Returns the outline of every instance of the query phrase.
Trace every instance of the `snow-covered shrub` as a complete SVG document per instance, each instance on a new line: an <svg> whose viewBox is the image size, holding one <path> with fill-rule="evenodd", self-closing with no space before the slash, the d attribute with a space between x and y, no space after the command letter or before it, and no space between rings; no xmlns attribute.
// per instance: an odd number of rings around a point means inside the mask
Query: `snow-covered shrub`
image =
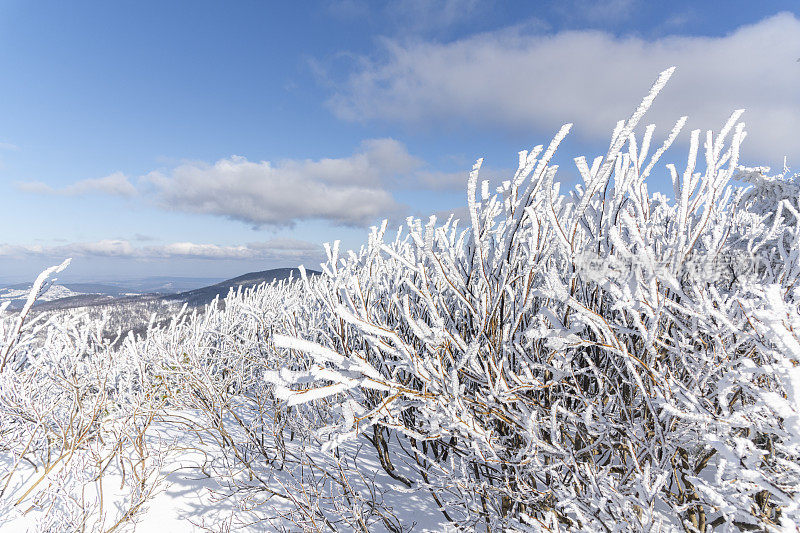
<svg viewBox="0 0 800 533"><path fill-rule="evenodd" d="M48 276L66 268L68 261L44 272L34 284L29 299L19 314L3 317L0 323L0 526L15 517L25 517L31 530L50 531L112 531L136 516L157 487L164 450L154 447L143 437L163 405L146 383L144 360L113 350L111 340L103 337L104 321L44 320L45 315L29 316L35 297L45 290ZM104 504L103 496L109 489L109 483L116 483L117 505ZM104 472L121 471L120 475L103 487Z"/></svg>
<svg viewBox="0 0 800 533"><path fill-rule="evenodd" d="M797 211L797 186L781 177L760 180L748 191L728 184L738 171L739 147L745 135L738 110L716 135L707 131L700 160L700 130L691 132L688 162L682 170L667 164L674 187L674 200L648 193L646 179L686 122L682 117L659 148L652 151L654 126L647 126L640 141L633 130L671 74L668 69L660 77L631 118L616 125L608 153L589 164L583 157L574 159L583 181L567 195L560 194L551 157L571 126L566 124L548 146L521 152L518 172L491 195L485 181L478 194L479 160L468 181L469 225L462 231L452 218L442 225L411 218L393 240L386 240L385 225L374 230L362 251L339 258L335 246L324 269L330 285L318 287L317 300L327 308L334 338L324 343L305 342L313 335L274 335L277 347L308 353L318 363L306 372L273 374L279 395L293 405L337 395L341 418L324 431L329 449L367 433L383 451L382 464L389 473L405 464L398 480L433 497L449 521L461 528L568 530L736 531L790 528L799 523L800 443L798 394L797 283L798 226ZM754 179L761 172L746 168L744 174Z"/></svg>
<svg viewBox="0 0 800 533"><path fill-rule="evenodd" d="M158 361L150 373L162 382L171 413L179 415L191 413L191 418L181 421L193 432L201 431L219 445L221 452L210 456L202 469L217 480L219 497L234 498L240 506L252 511L245 516L233 517L232 524L240 527L255 520L269 524L271 529L288 531L325 529L371 531L376 523L395 531L404 531L393 511L383 500L384 487L370 479L371 475L360 471L358 456L363 444L335 454L319 454L320 441L315 432L335 419L335 403L320 400L311 405L291 406L277 400L267 377L277 373L309 371L314 360L302 355L276 352L268 339L277 331L308 337L320 342L330 342L335 333L328 331L324 314L325 308L314 300L314 286L328 283L317 279L301 284L294 282L278 282L229 294L223 307L212 303L203 312L163 328L153 328L141 339L129 338L124 348L159 355L148 360Z"/></svg>

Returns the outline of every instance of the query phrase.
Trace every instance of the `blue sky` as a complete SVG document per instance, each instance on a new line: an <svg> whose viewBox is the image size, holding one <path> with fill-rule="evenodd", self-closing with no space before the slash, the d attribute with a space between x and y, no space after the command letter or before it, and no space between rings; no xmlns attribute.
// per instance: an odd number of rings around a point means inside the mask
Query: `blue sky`
<svg viewBox="0 0 800 533"><path fill-rule="evenodd" d="M340 238L346 247L359 247L370 226L386 216L396 223L406 216L448 211L463 206L466 175L476 157L484 157L488 177L498 178L514 169L517 151L547 142L564 121L576 124L559 155L566 184L574 174L571 157L604 153L614 121L627 116L661 70L676 64L678 70L645 121L656 123L659 142L683 113L691 117L682 139L694 128L718 129L733 109L747 108L744 162L781 167L784 154L795 169L800 156L800 11L797 2L647 2L640 0L525 2L432 1L214 2L191 1L83 2L0 0L0 282L23 280L68 256L75 258L62 279L100 279L162 275L230 277L248 271L302 263L313 268L322 260L320 243ZM678 144L664 161L682 162L684 145ZM658 180L650 188L668 190Z"/></svg>

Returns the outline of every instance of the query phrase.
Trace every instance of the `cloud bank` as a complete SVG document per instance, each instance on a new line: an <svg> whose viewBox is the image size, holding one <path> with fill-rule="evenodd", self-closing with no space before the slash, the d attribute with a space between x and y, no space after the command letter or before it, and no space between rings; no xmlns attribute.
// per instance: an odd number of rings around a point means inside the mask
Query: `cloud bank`
<svg viewBox="0 0 800 533"><path fill-rule="evenodd" d="M128 197L137 196L166 210L220 216L256 226L289 226L309 220L320 220L342 226L366 226L384 217L392 218L406 214L408 207L398 204L393 193L400 190L462 190L467 180L468 169L458 172L433 171L426 162L410 154L404 144L392 138L364 140L352 155L346 157L279 161L274 164L267 161L254 162L240 156L232 156L212 163L188 162L171 169L154 171L140 178L135 188L125 175L118 172L104 178L83 180L61 188L56 188L41 182L16 183L18 189L37 194L75 196L93 193ZM135 240L147 240L148 236L137 236ZM490 170L493 175L503 171Z"/></svg>
<svg viewBox="0 0 800 533"><path fill-rule="evenodd" d="M451 42L385 40L385 55L379 59L362 58L327 104L337 116L351 121L371 120L432 125L443 123L498 127L521 131L533 128L554 130L566 122L574 122L577 134L592 139L606 139L618 119L625 119L660 71L674 64L679 68L645 119L668 129L680 115L689 114L691 127L718 129L734 109L745 108L749 136L743 153L777 162L785 155L800 160L800 147L796 141L800 125L800 63L800 18L785 12L720 37L669 36L653 40L633 36L619 37L600 31L565 31L553 34L531 33L518 27L470 36Z"/></svg>
<svg viewBox="0 0 800 533"><path fill-rule="evenodd" d="M72 196L80 196L90 194L101 194L126 197L131 197L137 195L137 190L123 173L117 172L104 177L85 179L62 188L55 188L40 181L20 182L15 185L20 190L38 194Z"/></svg>
<svg viewBox="0 0 800 533"><path fill-rule="evenodd" d="M348 157L313 160L288 160L273 164L267 161L253 162L236 155L213 164L188 163L166 172L152 172L145 178L153 187L158 203L164 208L180 211L218 215L259 226L264 225L287 226L310 219L320 219L344 226L364 226L376 218L397 212L401 208L385 187L395 178L420 166L422 162L410 155L404 145L393 139L374 139L363 142L357 152Z"/></svg>
<svg viewBox="0 0 800 533"><path fill-rule="evenodd" d="M352 19L364 19L374 22L379 22L384 30L389 28L406 34L415 33L440 32L444 29L466 22L494 7L494 2L489 0L391 0L382 3L366 0L330 0L328 4L328 12L337 18Z"/></svg>
<svg viewBox="0 0 800 533"><path fill-rule="evenodd" d="M90 242L78 242L55 246L0 244L0 258L44 257L53 258L76 257L94 257L121 258L142 260L175 259L238 260L250 260L283 261L298 264L304 262L314 263L322 260L324 253L320 245L304 241L289 239L274 239L267 241L249 243L245 245L227 246L203 243L177 242L163 245L137 246L126 240L105 240Z"/></svg>

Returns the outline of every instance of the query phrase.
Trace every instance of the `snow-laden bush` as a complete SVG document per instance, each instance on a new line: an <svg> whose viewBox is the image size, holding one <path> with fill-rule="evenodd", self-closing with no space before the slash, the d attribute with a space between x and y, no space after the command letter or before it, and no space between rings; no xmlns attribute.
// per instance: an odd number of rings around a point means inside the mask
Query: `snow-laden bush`
<svg viewBox="0 0 800 533"><path fill-rule="evenodd" d="M127 528L158 488L159 467L195 437L216 446L199 468L218 482L217 494L237 502L236 526L251 523L274 530L410 531L416 518L402 504L425 501L455 531L796 531L800 520L800 212L797 177L739 165L738 155L745 133L737 110L718 133L692 131L686 166L665 165L674 186L673 198L648 191L647 180L686 122L682 117L656 150L654 126L636 127L673 70L664 71L633 115L615 127L606 156L574 159L582 182L562 195L552 157L571 126L564 126L549 145L521 152L518 172L494 191L479 181L480 160L468 180L468 222L411 219L390 238L385 225L373 229L365 247L342 255L334 243L322 276L231 293L223 308L211 304L200 314L179 315L168 325L153 321L145 335L116 340L103 337L103 321L51 318L48 324L25 323L25 313L4 318L0 338L0 459L14 467L0 474L0 519L34 509L44 530ZM87 485L100 484L110 465L129 473L123 507L116 514L81 492ZM152 427L166 425L183 437L174 442L154 439Z"/></svg>
<svg viewBox="0 0 800 533"><path fill-rule="evenodd" d="M362 474L356 465L362 445L334 455L315 453L321 443L312 432L333 420L333 407L322 402L310 407L289 408L277 401L265 373L279 369L307 369L310 361L303 357L281 357L267 341L274 330L296 334L323 331L322 307L311 302L305 287L290 281L230 292L223 307L212 302L202 313L187 315L182 311L167 325L154 314L144 336L108 337L108 320L92 317L93 309L82 315L41 313L30 319L31 304L16 315L3 317L0 332L0 352L6 364L0 374L0 531L111 531L127 529L140 520L165 486L162 482L175 469L186 469L183 457L197 453L205 457L193 469L213 479L211 503L229 499L241 512L211 527L269 527L276 530L371 529L377 523L397 532L404 530L382 493L392 488L378 485L370 473ZM63 266L44 273L34 286L29 304L44 287L45 278ZM198 526L215 513L198 510ZM203 496L209 487L197 487L195 497ZM329 339L323 333L315 340Z"/></svg>
<svg viewBox="0 0 800 533"><path fill-rule="evenodd" d="M583 182L567 195L560 194L551 157L571 126L564 126L549 145L520 153L519 171L491 195L486 181L477 196L479 160L468 183L470 223L464 231L451 218L444 225L412 219L394 240L385 240L385 226L374 230L366 247L341 259L334 248L325 269L330 285L319 287L316 299L329 310L332 343L309 344L305 335L274 335L276 346L308 353L318 364L307 372L274 374L279 395L293 405L336 394L341 418L324 431L331 448L368 431L383 450L382 465L389 471L405 463L404 484L430 493L450 521L464 528L566 530L740 531L796 527L800 520L797 491L800 487L800 345L798 341L798 197L796 184L782 176L766 178L764 169L738 169L739 147L745 135L738 110L716 135L707 131L700 159L700 130L691 132L688 162L682 170L667 164L674 187L674 200L647 191L646 179L686 122L681 118L658 150L650 151L655 129L648 125L640 141L633 130L673 70L664 72L631 118L616 125L608 153L589 164L583 157L574 159ZM750 179L750 190L729 184L732 178Z"/></svg>
<svg viewBox="0 0 800 533"><path fill-rule="evenodd" d="M15 516L26 515L31 527L43 531L112 531L125 524L138 513L157 487L164 450L151 447L144 435L163 407L163 400L154 396L147 382L144 359L133 357L134 352L118 352L112 349L113 341L103 337L104 321L84 321L69 319L42 321L43 315L30 316L35 297L46 290L48 276L66 268L67 262L47 270L34 283L29 299L19 314L6 317L0 322L0 529ZM112 488L103 486L104 473L110 470L121 470L114 489L118 497L115 506L103 501L103 495Z"/></svg>

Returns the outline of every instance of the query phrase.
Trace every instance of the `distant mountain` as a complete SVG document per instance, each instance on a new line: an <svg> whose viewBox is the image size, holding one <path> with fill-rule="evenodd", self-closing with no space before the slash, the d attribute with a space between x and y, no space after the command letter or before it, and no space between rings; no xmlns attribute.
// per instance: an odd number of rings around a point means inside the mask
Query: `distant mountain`
<svg viewBox="0 0 800 533"><path fill-rule="evenodd" d="M217 297L224 298L232 288L235 289L239 287L248 288L264 283L270 283L276 280L282 280L290 278L300 279L300 272L298 268L280 268L250 273L205 287L193 290L165 296L163 300L184 302L194 307L198 307L209 304ZM321 272L306 269L307 275L317 275Z"/></svg>
<svg viewBox="0 0 800 533"><path fill-rule="evenodd" d="M32 285L28 284L16 284L0 289L0 303L9 302L12 308L22 307L27 299ZM82 295L83 291L73 286L57 285L52 285L39 297L38 302L50 302Z"/></svg>
<svg viewBox="0 0 800 533"><path fill-rule="evenodd" d="M219 282L219 278L169 277L148 277L148 278L106 281L98 283L90 282L71 282L54 284L37 300L36 307L58 308L63 305L65 307L77 307L85 305L97 305L108 302L109 298L148 297L177 293L199 288ZM0 287L0 304L8 300L12 309L22 307L28 296L32 283L17 283Z"/></svg>
<svg viewBox="0 0 800 533"><path fill-rule="evenodd" d="M193 307L201 307L210 303L217 297L224 298L232 288L249 288L262 283L292 278L299 279L300 273L298 268L279 268L245 274L225 281L195 288L200 281L208 278L147 278L128 285L127 281L98 283L69 283L54 285L36 302L36 310L43 311L114 304L131 304L159 300L166 302L185 303ZM0 303L10 299L12 309L20 309L26 300L31 284L18 284L0 289ZM307 270L308 275L318 275L319 271ZM174 290L188 285L192 290Z"/></svg>
<svg viewBox="0 0 800 533"><path fill-rule="evenodd" d="M154 298L154 295L121 296L117 297L106 294L80 294L49 301L37 301L34 308L38 312L76 308L122 303L126 301L141 301ZM10 305L12 309L19 309L23 304L15 302Z"/></svg>
<svg viewBox="0 0 800 533"><path fill-rule="evenodd" d="M114 296L122 296L140 294L144 291L125 286L121 286L109 284L93 283L66 283L60 284L75 293L82 294L94 294Z"/></svg>
<svg viewBox="0 0 800 533"><path fill-rule="evenodd" d="M143 293L163 293L167 294L183 292L208 286L222 281L218 278L172 277L162 276L160 277L152 277L137 279L122 280L113 284L119 286L128 288Z"/></svg>
<svg viewBox="0 0 800 533"><path fill-rule="evenodd" d="M27 299L31 284L16 284L11 286L0 289L0 301L10 301L15 302L18 300L24 301ZM41 301L49 301L72 296L80 293L73 291L62 285L52 285L40 298Z"/></svg>
<svg viewBox="0 0 800 533"><path fill-rule="evenodd" d="M37 299L37 307L54 302L76 301L75 299L87 299L91 300L123 297L139 295L143 292L137 290L108 284L88 283L66 283L64 284L55 284L49 287L47 291ZM0 288L0 303L10 301L10 308L21 308L27 299L32 285L31 283L22 283ZM61 305L56 302L55 307Z"/></svg>

